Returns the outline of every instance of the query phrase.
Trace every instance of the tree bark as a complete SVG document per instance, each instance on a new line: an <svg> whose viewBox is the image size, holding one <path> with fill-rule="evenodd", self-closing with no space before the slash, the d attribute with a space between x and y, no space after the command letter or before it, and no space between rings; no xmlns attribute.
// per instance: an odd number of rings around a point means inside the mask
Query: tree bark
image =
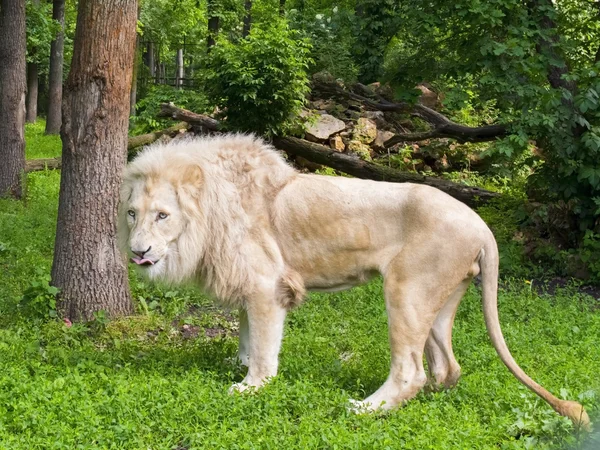
<svg viewBox="0 0 600 450"><path fill-rule="evenodd" d="M51 48L49 74L48 111L45 132L47 134L59 134L62 121L61 115L62 111L63 66L64 60L64 28L65 0L54 0L52 18L60 24L61 28L56 37L51 43Z"/></svg>
<svg viewBox="0 0 600 450"><path fill-rule="evenodd" d="M413 173L399 171L388 167L367 162L356 157L334 151L327 147L301 139L290 137L275 137L272 144L277 148L291 154L302 157L312 162L328 166L358 178L392 182L407 182L425 184L435 187L470 206L481 205L494 198L499 198L500 194L475 187L471 187L432 177L425 176ZM186 122L210 131L218 131L220 122L210 117L179 108L170 103L161 105L159 117L169 117Z"/></svg>
<svg viewBox="0 0 600 450"><path fill-rule="evenodd" d="M184 70L184 64L183 49L178 49L177 51L176 64L176 87L180 88L183 86Z"/></svg>
<svg viewBox="0 0 600 450"><path fill-rule="evenodd" d="M129 99L130 105L129 109L130 111L130 116L136 116L137 91L138 77L138 72L140 61L139 62L140 54L140 36L136 34L136 42L134 54L134 59L132 75L132 79ZM139 17L139 11L138 13L138 19Z"/></svg>
<svg viewBox="0 0 600 450"><path fill-rule="evenodd" d="M25 161L24 125L25 121L26 71L25 2L21 0L0 0L0 169L0 197L5 195L21 198L23 192L22 177Z"/></svg>
<svg viewBox="0 0 600 450"><path fill-rule="evenodd" d="M63 123L61 134L63 144L61 180L57 228L52 276L52 284L60 289L58 308L62 315L73 320L91 319L96 311L103 310L110 316L128 314L133 311L128 285L126 262L117 245L117 211L119 192L126 155L130 89L131 85L136 33L137 2L133 0L80 0L71 68L66 84L63 106Z"/></svg>
<svg viewBox="0 0 600 450"><path fill-rule="evenodd" d="M249 35L251 27L252 17L251 13L252 7L252 0L245 0L244 6L245 8L245 14L243 22L243 28L242 37L245 38Z"/></svg>
<svg viewBox="0 0 600 450"><path fill-rule="evenodd" d="M207 51L210 52L211 48L215 45L216 41L215 40L217 36L219 29L219 18L216 14L216 9L215 0L208 0L207 9L208 7L208 26L207 47Z"/></svg>
<svg viewBox="0 0 600 450"><path fill-rule="evenodd" d="M149 74L150 78L155 79L156 75L156 66L155 57L154 44L153 42L149 42L147 43L146 54L146 62L149 70Z"/></svg>
<svg viewBox="0 0 600 450"><path fill-rule="evenodd" d="M37 119L38 94L39 84L38 64L32 62L27 64L27 84L26 107L26 123L34 123Z"/></svg>

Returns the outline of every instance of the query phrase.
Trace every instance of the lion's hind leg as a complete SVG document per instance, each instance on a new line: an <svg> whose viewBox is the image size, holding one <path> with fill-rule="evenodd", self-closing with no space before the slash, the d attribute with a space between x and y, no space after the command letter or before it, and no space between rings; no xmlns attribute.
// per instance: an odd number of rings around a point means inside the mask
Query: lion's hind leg
<svg viewBox="0 0 600 450"><path fill-rule="evenodd" d="M388 315L388 324L391 353L391 363L390 374L382 386L374 393L363 401L353 401L353 409L358 412L363 411L371 411L379 409L391 409L414 397L423 387L427 382L423 361L423 351L431 329L443 302L436 290L431 288L433 281L427 273L408 279L402 275L401 267L395 266L385 275L384 290Z"/></svg>
<svg viewBox="0 0 600 450"><path fill-rule="evenodd" d="M452 329L457 309L471 281L470 277L461 282L448 299L438 314L430 331L425 346L425 352L430 378L429 384L434 390L443 387L449 388L455 386L461 374L460 366L456 360L452 348Z"/></svg>

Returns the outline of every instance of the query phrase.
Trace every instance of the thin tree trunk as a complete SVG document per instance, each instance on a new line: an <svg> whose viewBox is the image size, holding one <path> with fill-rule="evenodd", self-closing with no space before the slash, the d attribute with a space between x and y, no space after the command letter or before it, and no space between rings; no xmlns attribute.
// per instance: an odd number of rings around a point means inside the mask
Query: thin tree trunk
<svg viewBox="0 0 600 450"><path fill-rule="evenodd" d="M176 62L176 87L181 88L183 84L184 72L184 66L183 49L178 49L177 51Z"/></svg>
<svg viewBox="0 0 600 450"><path fill-rule="evenodd" d="M208 0L207 9L208 7L208 26L207 49L209 53L211 48L215 45L216 41L215 40L219 30L219 18L216 14L216 9L215 0Z"/></svg>
<svg viewBox="0 0 600 450"><path fill-rule="evenodd" d="M0 0L0 196L6 195L20 198L23 192L22 181L22 176L25 164L25 147L24 134L26 83L26 63L25 2L21 0Z"/></svg>
<svg viewBox="0 0 600 450"><path fill-rule="evenodd" d="M38 64L33 62L27 64L27 84L26 107L26 123L34 123L37 119L37 111L38 97L39 81Z"/></svg>
<svg viewBox="0 0 600 450"><path fill-rule="evenodd" d="M154 47L154 43L152 42L148 42L147 45L146 54L146 58L147 64L149 71L149 77L155 81L154 79L156 75L156 67Z"/></svg>
<svg viewBox="0 0 600 450"><path fill-rule="evenodd" d="M80 0L72 63L65 90L61 136L63 144L62 170L57 228L52 276L52 284L60 289L58 308L63 316L73 319L91 319L96 311L103 310L112 316L132 313L125 260L117 245L117 211L119 190L126 161L129 103L136 35L137 2L133 0Z"/></svg>
<svg viewBox="0 0 600 450"><path fill-rule="evenodd" d="M251 13L252 7L252 0L245 0L245 15L243 23L243 28L242 37L245 38L249 35L251 27L252 17Z"/></svg>
<svg viewBox="0 0 600 450"><path fill-rule="evenodd" d="M285 8L286 0L280 0L279 3L279 14L282 18L285 14Z"/></svg>
<svg viewBox="0 0 600 450"><path fill-rule="evenodd" d="M53 19L59 23L61 28L56 37L51 43L51 48L49 74L48 111L45 134L59 134L62 121L61 115L62 109L63 68L64 58L64 28L65 0L53 0Z"/></svg>
<svg viewBox="0 0 600 450"><path fill-rule="evenodd" d="M130 94L130 116L135 116L136 114L137 92L138 76L141 53L140 46L140 38L139 34L136 38L136 42L134 54L134 62L133 67L131 87ZM138 19L139 17L139 11L138 13Z"/></svg>

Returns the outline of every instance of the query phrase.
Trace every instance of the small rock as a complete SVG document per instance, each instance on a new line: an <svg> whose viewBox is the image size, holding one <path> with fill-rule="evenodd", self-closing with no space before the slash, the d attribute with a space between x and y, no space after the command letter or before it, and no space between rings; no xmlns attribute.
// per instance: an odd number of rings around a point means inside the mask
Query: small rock
<svg viewBox="0 0 600 450"><path fill-rule="evenodd" d="M324 141L328 139L331 135L339 132L345 129L345 123L342 121L328 114L317 116L316 121L308 124L305 131L306 139L313 142Z"/></svg>
<svg viewBox="0 0 600 450"><path fill-rule="evenodd" d="M330 137L329 142L330 147L334 150L340 152L344 152L345 148L345 145L343 140L341 136L339 135L335 135L337 136Z"/></svg>
<svg viewBox="0 0 600 450"><path fill-rule="evenodd" d="M385 142L392 138L395 134L389 131L381 130L377 130L377 135L375 140L372 145L373 148L378 151L382 151L385 150Z"/></svg>
<svg viewBox="0 0 600 450"><path fill-rule="evenodd" d="M311 107L314 109L319 110L326 112L329 112L335 109L336 105L335 101L330 100L318 99L311 103Z"/></svg>
<svg viewBox="0 0 600 450"><path fill-rule="evenodd" d="M382 111L367 111L364 113L364 117L371 120L376 124L378 128L380 128L384 127L387 123L385 119L384 112Z"/></svg>
<svg viewBox="0 0 600 450"><path fill-rule="evenodd" d="M370 147L358 140L353 139L349 142L347 146L347 150L358 155L362 159L368 161L372 161L371 151Z"/></svg>
<svg viewBox="0 0 600 450"><path fill-rule="evenodd" d="M365 144L370 144L376 139L377 135L377 127L374 121L363 117L359 118L355 127L353 131L353 139L361 142Z"/></svg>
<svg viewBox="0 0 600 450"><path fill-rule="evenodd" d="M434 165L437 170L445 170L449 169L452 165L448 162L447 155L443 154L441 158L435 161Z"/></svg>
<svg viewBox="0 0 600 450"><path fill-rule="evenodd" d="M418 102L427 107L431 108L435 108L439 106L439 98L437 93L430 89L430 85L426 83L421 83L415 87L422 92Z"/></svg>

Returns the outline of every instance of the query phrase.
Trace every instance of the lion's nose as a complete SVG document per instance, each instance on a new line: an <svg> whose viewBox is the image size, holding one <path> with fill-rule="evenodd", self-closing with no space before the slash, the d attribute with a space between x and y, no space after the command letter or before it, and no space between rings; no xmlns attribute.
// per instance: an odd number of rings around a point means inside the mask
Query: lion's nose
<svg viewBox="0 0 600 450"><path fill-rule="evenodd" d="M151 250L151 246L149 246L148 249L144 250L133 250L132 248L132 253L140 257L143 257L144 255L145 254Z"/></svg>

